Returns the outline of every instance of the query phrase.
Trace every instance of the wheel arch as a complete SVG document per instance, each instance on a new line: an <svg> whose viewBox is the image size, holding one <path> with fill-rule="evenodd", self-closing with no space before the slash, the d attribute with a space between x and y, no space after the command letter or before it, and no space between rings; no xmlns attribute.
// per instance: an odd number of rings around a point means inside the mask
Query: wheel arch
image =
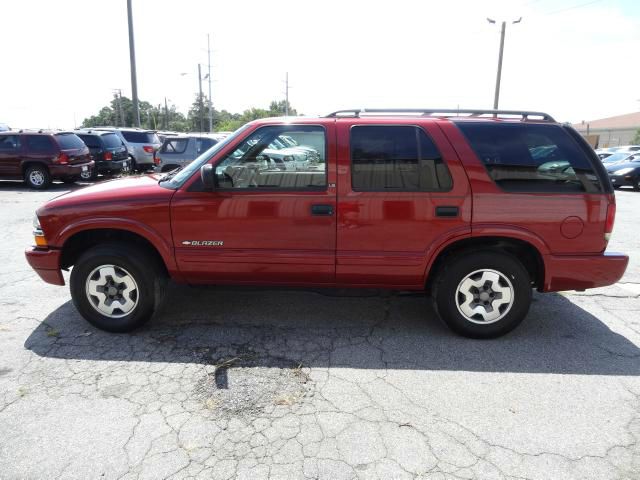
<svg viewBox="0 0 640 480"><path fill-rule="evenodd" d="M120 226L111 227L101 226L95 226L84 228L76 228L71 231L66 231L62 241L57 242L61 247L60 267L66 269L75 264L80 255L87 250L99 244L120 242L140 246L153 255L165 273L169 274L176 271L171 248L167 246L163 240L155 238L129 226Z"/></svg>
<svg viewBox="0 0 640 480"><path fill-rule="evenodd" d="M442 247L434 256L425 275L425 287L430 293L432 284L439 271L451 256L481 249L493 249L499 252L506 252L517 258L529 272L533 286L538 289L542 288L544 284L545 268L543 255L539 247L526 240L509 236L499 235L489 235L485 236L474 236L456 240Z"/></svg>

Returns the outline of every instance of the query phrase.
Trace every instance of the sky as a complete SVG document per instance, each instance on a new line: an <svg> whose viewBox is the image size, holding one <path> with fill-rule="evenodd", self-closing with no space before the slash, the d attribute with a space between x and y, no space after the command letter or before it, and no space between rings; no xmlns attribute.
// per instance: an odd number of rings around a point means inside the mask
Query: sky
<svg viewBox="0 0 640 480"><path fill-rule="evenodd" d="M289 72L289 98L292 106L305 115L319 115L346 108L492 108L500 37L500 21L507 21L499 108L547 111L558 120L576 123L640 110L640 63L636 56L640 50L640 2L632 0L384 0L325 0L321 2L280 0L249 1L175 0L132 0L139 98L157 105L167 100L185 114L198 90L197 64L201 62L204 76L207 72L207 33L211 38L212 99L215 108L236 112L252 107L266 108L272 100L285 99L285 72ZM73 128L112 100L114 88L131 97L126 0L3 0L1 26L0 122L15 128ZM499 21L491 25L486 17ZM202 88L208 93L207 79Z"/></svg>

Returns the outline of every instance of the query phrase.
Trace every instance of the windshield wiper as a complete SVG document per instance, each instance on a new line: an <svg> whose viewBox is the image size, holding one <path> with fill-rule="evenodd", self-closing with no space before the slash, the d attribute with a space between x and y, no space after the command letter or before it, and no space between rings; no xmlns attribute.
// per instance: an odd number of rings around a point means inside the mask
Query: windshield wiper
<svg viewBox="0 0 640 480"><path fill-rule="evenodd" d="M172 178L176 174L184 167L180 166L169 172L163 176L158 180L158 183L161 183Z"/></svg>

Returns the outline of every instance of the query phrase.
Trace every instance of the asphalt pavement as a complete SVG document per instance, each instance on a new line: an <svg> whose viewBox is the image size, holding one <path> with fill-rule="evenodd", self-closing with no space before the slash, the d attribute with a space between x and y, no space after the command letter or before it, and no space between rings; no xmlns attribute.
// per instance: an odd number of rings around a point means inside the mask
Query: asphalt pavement
<svg viewBox="0 0 640 480"><path fill-rule="evenodd" d="M31 219L38 205L70 188L61 184L46 192L30 191L18 183L0 183L0 479L411 479L639 479L640 470L640 192L617 191L618 213L610 249L631 254L630 267L619 285L580 293L535 294L529 317L515 332L497 340L477 341L454 336L438 320L424 295L367 291L320 291L170 286L168 300L148 326L133 334L111 335L89 326L73 308L67 287L45 285L27 265L22 251L31 243Z"/></svg>

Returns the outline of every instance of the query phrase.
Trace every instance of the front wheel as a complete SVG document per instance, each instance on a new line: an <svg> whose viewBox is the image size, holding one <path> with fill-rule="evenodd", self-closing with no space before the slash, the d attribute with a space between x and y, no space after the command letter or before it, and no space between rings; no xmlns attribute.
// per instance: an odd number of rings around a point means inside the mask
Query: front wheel
<svg viewBox="0 0 640 480"><path fill-rule="evenodd" d="M469 252L454 258L439 272L434 285L434 299L436 308L441 318L452 330L461 335L473 338L494 338L508 333L520 324L527 314L530 305L532 292L531 279L529 273L516 258L506 253L485 250L476 252Z"/></svg>
<svg viewBox="0 0 640 480"><path fill-rule="evenodd" d="M140 248L124 244L114 243L95 246L82 254L72 269L70 283L71 294L74 304L82 316L90 323L99 329L118 333L131 331L141 326L151 318L162 297L166 280L163 272L156 259Z"/></svg>

